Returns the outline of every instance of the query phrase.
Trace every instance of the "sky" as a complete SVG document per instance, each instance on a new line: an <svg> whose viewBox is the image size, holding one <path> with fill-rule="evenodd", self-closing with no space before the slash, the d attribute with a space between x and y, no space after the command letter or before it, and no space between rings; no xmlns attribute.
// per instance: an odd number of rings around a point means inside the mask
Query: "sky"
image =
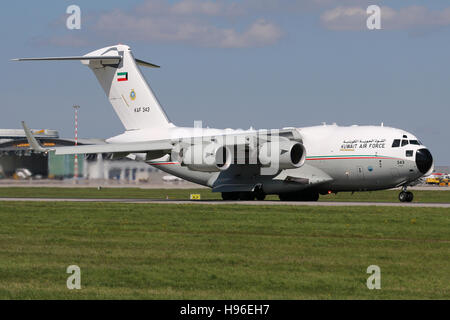
<svg viewBox="0 0 450 320"><path fill-rule="evenodd" d="M204 126L219 128L263 128L302 127L326 123L342 125L384 125L403 129L417 135L433 154L437 165L450 165L450 1L392 0L381 1L351 0L241 0L221 1L203 0L55 1L16 1L2 3L0 35L2 40L0 55L1 79L0 128L20 128L20 121L25 120L30 127L57 129L62 137L73 137L73 105L79 105L79 138L105 138L120 134L124 130L92 72L78 62L11 62L11 58L28 57L82 55L99 48L120 43L129 45L137 58L160 65L161 69L146 69L142 71L172 122L180 126L193 126L195 120L201 120ZM69 30L66 25L68 5L79 5L81 12L81 30ZM368 30L366 21L369 16L366 11L369 4L381 7L381 30Z"/></svg>

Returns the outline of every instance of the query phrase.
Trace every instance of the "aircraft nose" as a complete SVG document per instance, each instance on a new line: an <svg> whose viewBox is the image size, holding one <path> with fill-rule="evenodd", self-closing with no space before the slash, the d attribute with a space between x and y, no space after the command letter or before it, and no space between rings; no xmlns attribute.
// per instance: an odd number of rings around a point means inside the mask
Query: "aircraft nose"
<svg viewBox="0 0 450 320"><path fill-rule="evenodd" d="M416 155L416 160L415 160L417 167L421 173L425 174L426 173L430 170L433 164L433 158L429 150L424 148L417 150Z"/></svg>

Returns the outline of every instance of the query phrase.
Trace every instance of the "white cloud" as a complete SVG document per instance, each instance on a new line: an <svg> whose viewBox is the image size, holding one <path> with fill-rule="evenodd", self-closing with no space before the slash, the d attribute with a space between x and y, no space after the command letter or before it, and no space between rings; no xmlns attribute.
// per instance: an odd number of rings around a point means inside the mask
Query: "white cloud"
<svg viewBox="0 0 450 320"><path fill-rule="evenodd" d="M382 29L391 30L402 30L449 26L450 24L450 8L438 11L434 11L422 6L411 6L398 9L394 9L383 5L381 8L381 21ZM365 7L338 7L333 9L325 11L320 18L322 25L326 28L332 30L362 30L366 29L366 21L368 17Z"/></svg>
<svg viewBox="0 0 450 320"><path fill-rule="evenodd" d="M240 5L236 3L232 3L221 1L212 1L190 0L185 0L174 4L171 8L171 10L174 14L187 15L199 14L211 16L231 16L243 14L243 9Z"/></svg>
<svg viewBox="0 0 450 320"><path fill-rule="evenodd" d="M254 0L238 0L234 1L218 0L180 0L176 1L166 0L145 0L140 4L128 10L117 9L106 11L97 15L84 15L82 31L69 37L65 35L54 35L31 40L36 45L72 46L76 47L98 42L126 42L132 40L150 43L164 42L169 43L183 43L195 46L227 48L238 48L268 46L276 43L283 35L282 29L275 22L260 18L257 13L251 11L248 5Z"/></svg>
<svg viewBox="0 0 450 320"><path fill-rule="evenodd" d="M260 19L255 22L247 29L244 32L240 33L233 30L228 30L225 35L225 36L220 42L219 46L224 47L249 47L270 45L275 43L282 35L281 29L276 25L267 21Z"/></svg>
<svg viewBox="0 0 450 320"><path fill-rule="evenodd" d="M87 43L106 42L125 42L133 40L151 43L183 43L195 46L227 48L236 48L266 46L277 43L283 36L284 32L276 21L283 19L296 19L302 15L316 15L321 11L320 20L323 27L330 30L366 30L367 6L371 1L366 0L211 0L143 0L139 5L126 9L107 10L97 15L85 15L83 19L82 32L71 38L55 35L46 38L48 44L59 46L82 46ZM384 6L382 10L381 24L383 29L413 29L417 30L450 25L450 8L435 12L423 6L412 6L396 9Z"/></svg>
<svg viewBox="0 0 450 320"><path fill-rule="evenodd" d="M136 11L141 14L143 13L153 15L157 14L187 15L224 16L240 15L244 13L242 2L233 2L222 0L215 1L207 0L183 0L172 3L166 0L146 0L143 4L139 5Z"/></svg>
<svg viewBox="0 0 450 320"><path fill-rule="evenodd" d="M119 11L115 11L101 16L95 27L96 30L102 33L112 33L117 37L149 42L155 41L170 42L182 42L209 47L222 47L233 48L259 46L269 45L274 43L281 37L282 33L281 29L274 24L261 19L257 20L243 31L238 31L232 28L220 28L199 19L183 19L179 18L173 19L167 16L159 17L148 16L137 18Z"/></svg>
<svg viewBox="0 0 450 320"><path fill-rule="evenodd" d="M150 42L181 42L208 47L236 48L264 46L276 43L282 36L282 29L274 23L261 19L252 20L246 27L239 29L235 27L225 18L220 21L220 17L240 16L244 13L242 8L236 3L227 3L221 1L183 0L171 4L168 1L159 0L155 1L148 1L131 12L117 10L101 14L97 22L93 27L96 32L106 37L113 35L115 39L136 40ZM240 24L249 18L244 17ZM220 25L216 24L219 18Z"/></svg>
<svg viewBox="0 0 450 320"><path fill-rule="evenodd" d="M367 16L366 12L363 8L355 7L340 7L327 11L322 14L320 18L321 22L327 29L336 30L361 30L366 28L366 23Z"/></svg>

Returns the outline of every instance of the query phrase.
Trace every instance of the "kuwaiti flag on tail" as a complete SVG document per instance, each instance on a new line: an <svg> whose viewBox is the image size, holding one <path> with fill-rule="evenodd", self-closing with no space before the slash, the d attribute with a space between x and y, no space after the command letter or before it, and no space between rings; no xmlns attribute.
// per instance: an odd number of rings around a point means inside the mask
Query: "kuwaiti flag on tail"
<svg viewBox="0 0 450 320"><path fill-rule="evenodd" d="M117 72L118 79L117 77L117 81L128 81L128 72L120 72L118 74Z"/></svg>

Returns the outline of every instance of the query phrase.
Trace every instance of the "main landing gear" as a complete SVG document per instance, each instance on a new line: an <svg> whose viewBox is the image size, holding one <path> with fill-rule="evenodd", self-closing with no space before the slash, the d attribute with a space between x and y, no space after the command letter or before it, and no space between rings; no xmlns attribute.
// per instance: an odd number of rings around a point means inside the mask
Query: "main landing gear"
<svg viewBox="0 0 450 320"><path fill-rule="evenodd" d="M223 200L232 201L242 200L243 201L251 201L255 200L262 201L265 199L266 195L261 189L258 189L252 192L222 192L222 198Z"/></svg>
<svg viewBox="0 0 450 320"><path fill-rule="evenodd" d="M304 192L292 193L285 193L279 194L279 199L282 201L312 201L314 202L319 200L319 194L320 193L311 191L307 192L303 191Z"/></svg>
<svg viewBox="0 0 450 320"><path fill-rule="evenodd" d="M412 202L414 197L412 192L407 191L407 187L405 185L402 189L402 190L399 195L399 198L400 202Z"/></svg>

